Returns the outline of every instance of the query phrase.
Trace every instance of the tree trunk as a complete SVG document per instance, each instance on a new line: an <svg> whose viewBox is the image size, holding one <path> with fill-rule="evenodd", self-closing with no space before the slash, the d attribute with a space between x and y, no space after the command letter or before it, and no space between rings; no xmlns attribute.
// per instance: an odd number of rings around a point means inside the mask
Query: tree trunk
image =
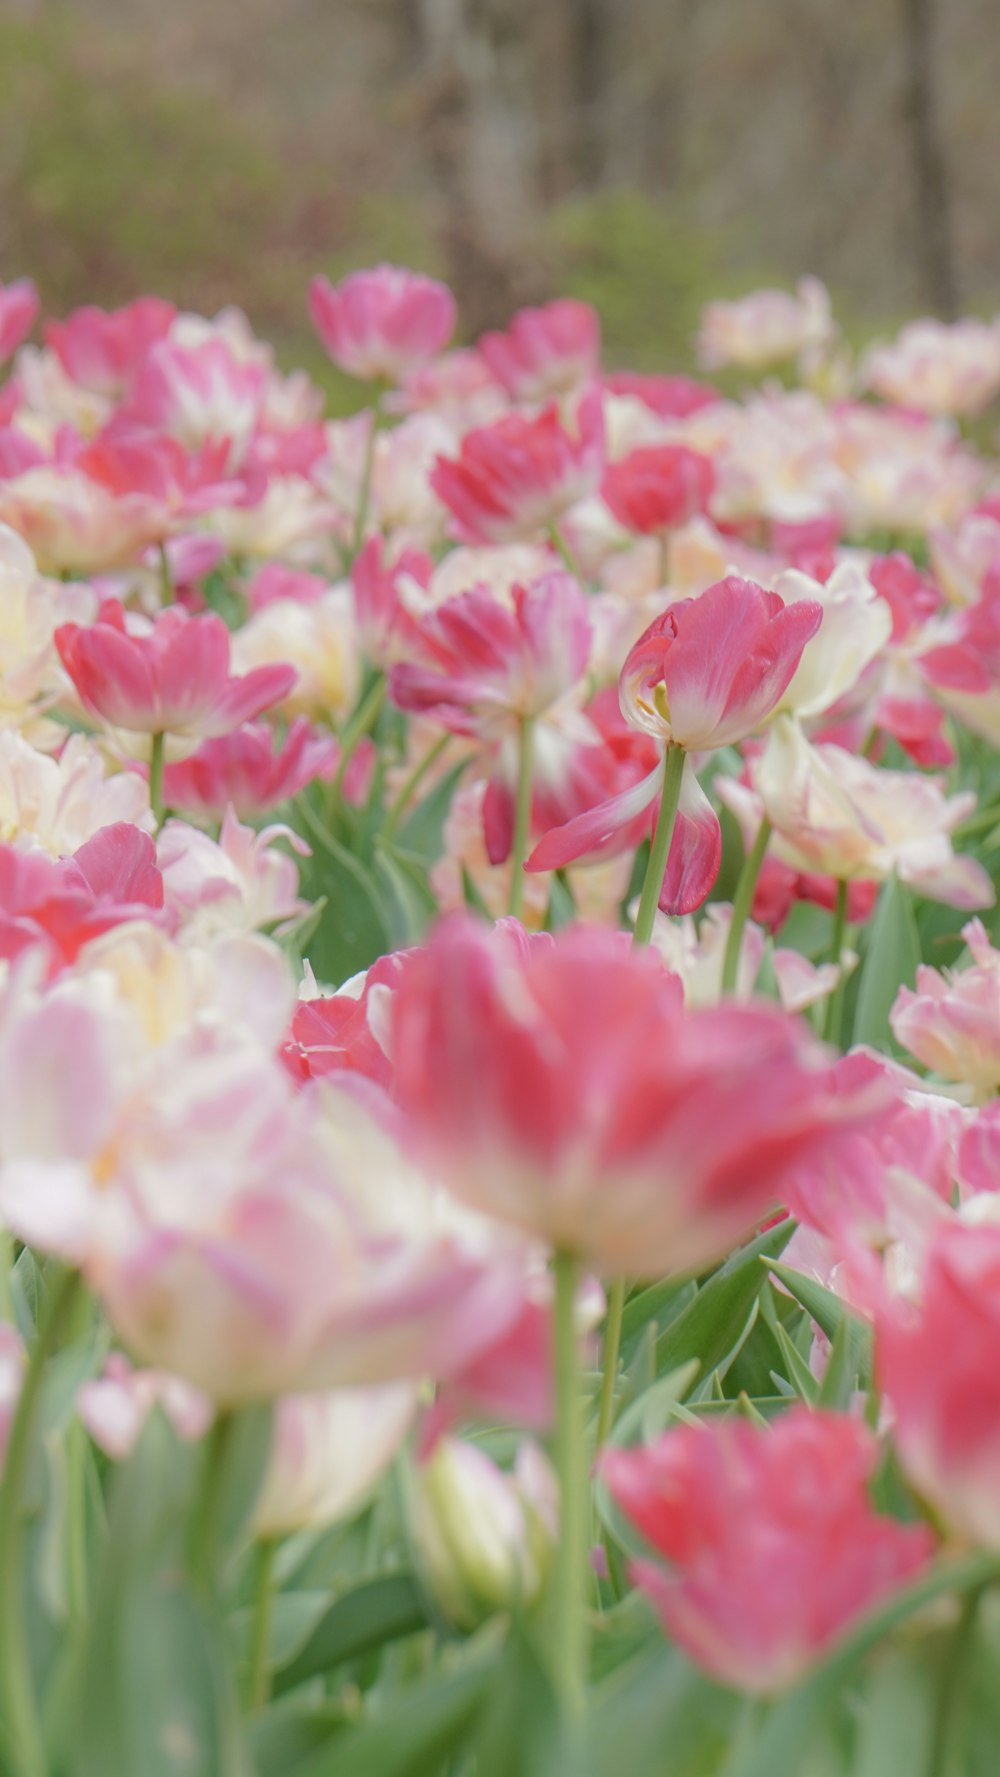
<svg viewBox="0 0 1000 1777"><path fill-rule="evenodd" d="M947 171L937 118L933 34L934 0L901 0L905 63L904 113L909 132L917 239L917 256L923 297L931 309L945 319L953 319L957 311L956 273L953 246Z"/></svg>

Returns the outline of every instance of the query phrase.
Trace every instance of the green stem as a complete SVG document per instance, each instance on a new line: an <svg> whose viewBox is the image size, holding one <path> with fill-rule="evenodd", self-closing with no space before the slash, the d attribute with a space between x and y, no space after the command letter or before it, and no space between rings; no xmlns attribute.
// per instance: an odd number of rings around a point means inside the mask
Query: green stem
<svg viewBox="0 0 1000 1777"><path fill-rule="evenodd" d="M579 568L571 551L557 524L552 524L549 528L550 541L561 559L568 572L578 579L581 578Z"/></svg>
<svg viewBox="0 0 1000 1777"><path fill-rule="evenodd" d="M408 775L388 810L382 834L384 840L390 839L397 830L416 792L432 768L452 741L453 737L449 732L444 732Z"/></svg>
<svg viewBox="0 0 1000 1777"><path fill-rule="evenodd" d="M377 437L382 417L381 395L377 395L373 406L372 420L367 439L351 546L352 559L358 554L363 544L370 503L371 489Z"/></svg>
<svg viewBox="0 0 1000 1777"><path fill-rule="evenodd" d="M161 590L162 603L164 607L169 606L174 601L174 591L166 545L161 541L158 546Z"/></svg>
<svg viewBox="0 0 1000 1777"><path fill-rule="evenodd" d="M149 777L149 788L150 804L158 834L163 824L165 815L163 799L164 749L165 737L163 731L152 734Z"/></svg>
<svg viewBox="0 0 1000 1777"><path fill-rule="evenodd" d="M666 751L661 799L633 934L633 944L638 947L650 943L659 899L662 890L679 801L686 755L684 749L671 743Z"/></svg>
<svg viewBox="0 0 1000 1777"><path fill-rule="evenodd" d="M270 1684L269 1662L274 1591L274 1563L278 1542L273 1538L267 1538L259 1544L249 1665L248 1690L249 1707L253 1713L263 1709L269 1700Z"/></svg>
<svg viewBox="0 0 1000 1777"><path fill-rule="evenodd" d="M13 1290L14 1244L12 1234L0 1226L0 1320L16 1325Z"/></svg>
<svg viewBox="0 0 1000 1777"><path fill-rule="evenodd" d="M988 1587L984 1584L969 1592L965 1598L941 1668L934 1713L926 1777L945 1777L949 1767L949 1753L964 1675L967 1669L970 1646L980 1602Z"/></svg>
<svg viewBox="0 0 1000 1777"><path fill-rule="evenodd" d="M338 737L340 752L336 772L330 786L329 805L331 810L337 805L342 793L344 780L352 757L360 742L375 724L385 701L387 687L385 676L379 672L366 695Z"/></svg>
<svg viewBox="0 0 1000 1777"><path fill-rule="evenodd" d="M60 1333L81 1282L76 1272L68 1271L53 1279L42 1307L9 1434L0 1484L0 1707L11 1757L10 1777L48 1777L48 1764L42 1739L25 1630L20 1539L25 1484L33 1446L39 1401L47 1360L58 1347Z"/></svg>
<svg viewBox="0 0 1000 1777"><path fill-rule="evenodd" d="M617 1379L625 1298L625 1280L619 1277L612 1283L608 1300L602 1356L603 1368L597 1435L597 1447L601 1448L609 1436L613 1424L615 1390Z"/></svg>
<svg viewBox="0 0 1000 1777"><path fill-rule="evenodd" d="M221 1508L227 1451L235 1420L235 1413L220 1410L204 1442L201 1459L201 1471L189 1528L188 1565L193 1585L208 1599L216 1594Z"/></svg>
<svg viewBox="0 0 1000 1777"><path fill-rule="evenodd" d="M743 935L772 830L771 824L766 815L762 817L754 843L744 860L733 901L731 918L724 956L721 989L723 996L735 992L739 974L739 965Z"/></svg>
<svg viewBox="0 0 1000 1777"><path fill-rule="evenodd" d="M518 776L511 860L512 869L509 908L512 917L521 918L524 904L524 864L527 853L530 828L533 755L533 719L526 716L520 720L518 752Z"/></svg>
<svg viewBox="0 0 1000 1777"><path fill-rule="evenodd" d="M581 1710L586 1684L587 1632L584 1612L588 1547L587 1473L578 1343L574 1311L579 1268L572 1256L558 1251L554 1258L555 1303L554 1350L556 1403L555 1464L559 1483L560 1529L553 1575L553 1653L558 1691L566 1714L574 1717Z"/></svg>
<svg viewBox="0 0 1000 1777"><path fill-rule="evenodd" d="M831 960L841 966L841 976L827 1003L824 1035L827 1041L840 1046L844 992L844 977L842 960L845 944L847 916L848 884L845 880L838 882L830 954Z"/></svg>

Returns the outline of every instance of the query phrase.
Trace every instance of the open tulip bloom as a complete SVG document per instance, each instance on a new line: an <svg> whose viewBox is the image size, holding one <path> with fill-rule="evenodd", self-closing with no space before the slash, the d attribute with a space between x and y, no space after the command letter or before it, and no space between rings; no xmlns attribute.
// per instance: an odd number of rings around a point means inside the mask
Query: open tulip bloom
<svg viewBox="0 0 1000 1777"><path fill-rule="evenodd" d="M203 318L154 296L43 319L29 278L0 283L0 1777L500 1777L668 1777L879 1777L894 1761L920 1777L991 1777L996 1760L996 1588L1000 1580L1000 937L994 908L1000 826L1000 501L985 415L1000 386L996 322L917 322L852 363L817 280L707 307L697 344L705 368L788 376L734 396L690 377L605 368L598 311L573 297L543 302L455 349L456 300L438 279L383 264L311 285L306 302L325 354L356 386L358 412L333 420L305 372L286 373L237 308Z"/></svg>

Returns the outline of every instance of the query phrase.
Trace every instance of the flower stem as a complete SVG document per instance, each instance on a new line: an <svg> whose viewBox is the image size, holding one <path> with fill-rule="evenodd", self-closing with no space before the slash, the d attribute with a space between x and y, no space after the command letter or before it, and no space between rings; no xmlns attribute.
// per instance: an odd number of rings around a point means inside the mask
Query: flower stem
<svg viewBox="0 0 1000 1777"><path fill-rule="evenodd" d="M335 807L341 796L348 767L359 743L376 723L386 696L386 680L384 674L378 673L363 700L345 725L339 737L339 757L336 771L329 790L329 805L331 810Z"/></svg>
<svg viewBox="0 0 1000 1777"><path fill-rule="evenodd" d="M387 841L395 834L418 788L454 738L449 732L444 732L407 776L387 812L382 838Z"/></svg>
<svg viewBox="0 0 1000 1777"><path fill-rule="evenodd" d="M743 935L772 830L771 824L766 815L762 817L754 843L744 860L733 901L731 918L724 956L721 989L723 995L734 993L737 984Z"/></svg>
<svg viewBox="0 0 1000 1777"><path fill-rule="evenodd" d="M530 827L533 755L533 719L526 716L520 719L518 754L518 776L511 860L512 870L509 907L510 916L520 919L523 913L524 897L524 864L527 853Z"/></svg>
<svg viewBox="0 0 1000 1777"><path fill-rule="evenodd" d="M615 1387L617 1379L625 1298L625 1280L619 1277L611 1285L606 1316L603 1349L603 1369L597 1433L597 1445L600 1449L606 1441L613 1423Z"/></svg>
<svg viewBox="0 0 1000 1777"><path fill-rule="evenodd" d="M555 1304L554 1350L556 1399L555 1464L559 1483L560 1529L553 1576L553 1621L555 1677L566 1715L575 1716L582 1706L586 1681L587 1635L584 1615L588 1526L585 1447L575 1306L578 1269L575 1259L560 1251L554 1258Z"/></svg>
<svg viewBox="0 0 1000 1777"><path fill-rule="evenodd" d="M57 1347L61 1330L80 1284L79 1274L70 1270L53 1279L40 1314L8 1440L0 1487L0 1706L11 1758L10 1777L47 1777L49 1769L41 1734L24 1623L20 1537L24 1487L33 1445L40 1394L47 1361Z"/></svg>
<svg viewBox="0 0 1000 1777"><path fill-rule="evenodd" d="M967 1669L970 1646L980 1602L987 1588L988 1581L967 1594L942 1663L933 1720L926 1777L945 1777L949 1767L949 1752L964 1673Z"/></svg>
<svg viewBox="0 0 1000 1777"><path fill-rule="evenodd" d="M274 1538L266 1538L259 1543L249 1664L248 1695L250 1711L255 1712L263 1709L269 1700L270 1682L269 1660L274 1589L274 1565L277 1543Z"/></svg>
<svg viewBox="0 0 1000 1777"><path fill-rule="evenodd" d="M578 566L561 531L554 522L549 528L549 536L552 544L568 572L578 579L580 578Z"/></svg>
<svg viewBox="0 0 1000 1777"><path fill-rule="evenodd" d="M377 436L382 418L381 395L377 395L373 404L372 419L367 438L351 547L352 560L359 552L363 544L369 509Z"/></svg>
<svg viewBox="0 0 1000 1777"><path fill-rule="evenodd" d="M9 1231L0 1226L0 1320L16 1325L13 1291L14 1243Z"/></svg>
<svg viewBox="0 0 1000 1777"><path fill-rule="evenodd" d="M845 943L847 917L848 883L844 880L838 882L836 898L830 956L832 961L841 966L841 975L828 1001L824 1029L824 1035L827 1041L840 1046L843 1011L844 979L842 959Z"/></svg>
<svg viewBox="0 0 1000 1777"><path fill-rule="evenodd" d="M684 749L671 743L666 750L661 798L633 935L633 943L636 947L648 944L651 938L659 899L662 890L679 801L686 755Z"/></svg>
<svg viewBox="0 0 1000 1777"><path fill-rule="evenodd" d="M220 1411L203 1445L200 1476L189 1527L188 1566L193 1585L207 1598L215 1597L220 1533L220 1519L227 1450L236 1420L232 1411Z"/></svg>
<svg viewBox="0 0 1000 1777"><path fill-rule="evenodd" d="M149 777L149 786L150 804L156 825L156 831L158 834L164 822L165 814L163 799L164 749L165 737L162 731L152 734Z"/></svg>
<svg viewBox="0 0 1000 1777"><path fill-rule="evenodd" d="M166 544L162 540L158 546L161 593L163 607L169 606L174 601L174 590Z"/></svg>

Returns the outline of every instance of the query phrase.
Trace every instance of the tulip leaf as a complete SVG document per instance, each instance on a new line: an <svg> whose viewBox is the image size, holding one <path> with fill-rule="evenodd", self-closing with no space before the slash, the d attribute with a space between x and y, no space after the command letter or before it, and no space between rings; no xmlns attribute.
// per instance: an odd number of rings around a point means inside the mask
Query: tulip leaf
<svg viewBox="0 0 1000 1777"><path fill-rule="evenodd" d="M600 1689L588 1724L583 1756L577 1765L564 1767L576 1777L621 1777L623 1770L641 1777L659 1777L669 1769L670 1777L704 1777L717 1770L742 1703L733 1693L722 1691L672 1648L657 1643L619 1671Z"/></svg>
<svg viewBox="0 0 1000 1777"><path fill-rule="evenodd" d="M467 1738L482 1707L495 1667L486 1663L477 1663L387 1694L364 1721L335 1734L329 1746L303 1763L296 1777L439 1777L448 1759L454 1756Z"/></svg>
<svg viewBox="0 0 1000 1777"><path fill-rule="evenodd" d="M921 960L920 941L910 893L894 874L882 887L877 912L869 931L856 999L852 1039L854 1043L896 1050L889 1023L889 1014L901 986L912 986Z"/></svg>
<svg viewBox="0 0 1000 1777"><path fill-rule="evenodd" d="M420 1590L410 1573L397 1573L367 1582L340 1596L321 1619L294 1658L276 1672L272 1692L278 1697L311 1679L427 1626L427 1616Z"/></svg>
<svg viewBox="0 0 1000 1777"><path fill-rule="evenodd" d="M796 1223L788 1217L736 1252L713 1274L657 1341L657 1371L661 1375L697 1358L704 1378L717 1369L721 1370L741 1344L767 1272L759 1260L770 1260L782 1252L791 1238Z"/></svg>
<svg viewBox="0 0 1000 1777"><path fill-rule="evenodd" d="M768 1260L768 1268L833 1344L844 1321L852 1323L853 1359L861 1386L867 1387L870 1381L871 1367L871 1331L865 1322L855 1315L841 1299L814 1279L775 1259Z"/></svg>
<svg viewBox="0 0 1000 1777"><path fill-rule="evenodd" d="M316 821L310 821L308 836L313 854L299 865L302 897L312 902L324 895L328 905L308 945L308 957L319 983L335 988L391 949L389 925L382 892L372 872Z"/></svg>

